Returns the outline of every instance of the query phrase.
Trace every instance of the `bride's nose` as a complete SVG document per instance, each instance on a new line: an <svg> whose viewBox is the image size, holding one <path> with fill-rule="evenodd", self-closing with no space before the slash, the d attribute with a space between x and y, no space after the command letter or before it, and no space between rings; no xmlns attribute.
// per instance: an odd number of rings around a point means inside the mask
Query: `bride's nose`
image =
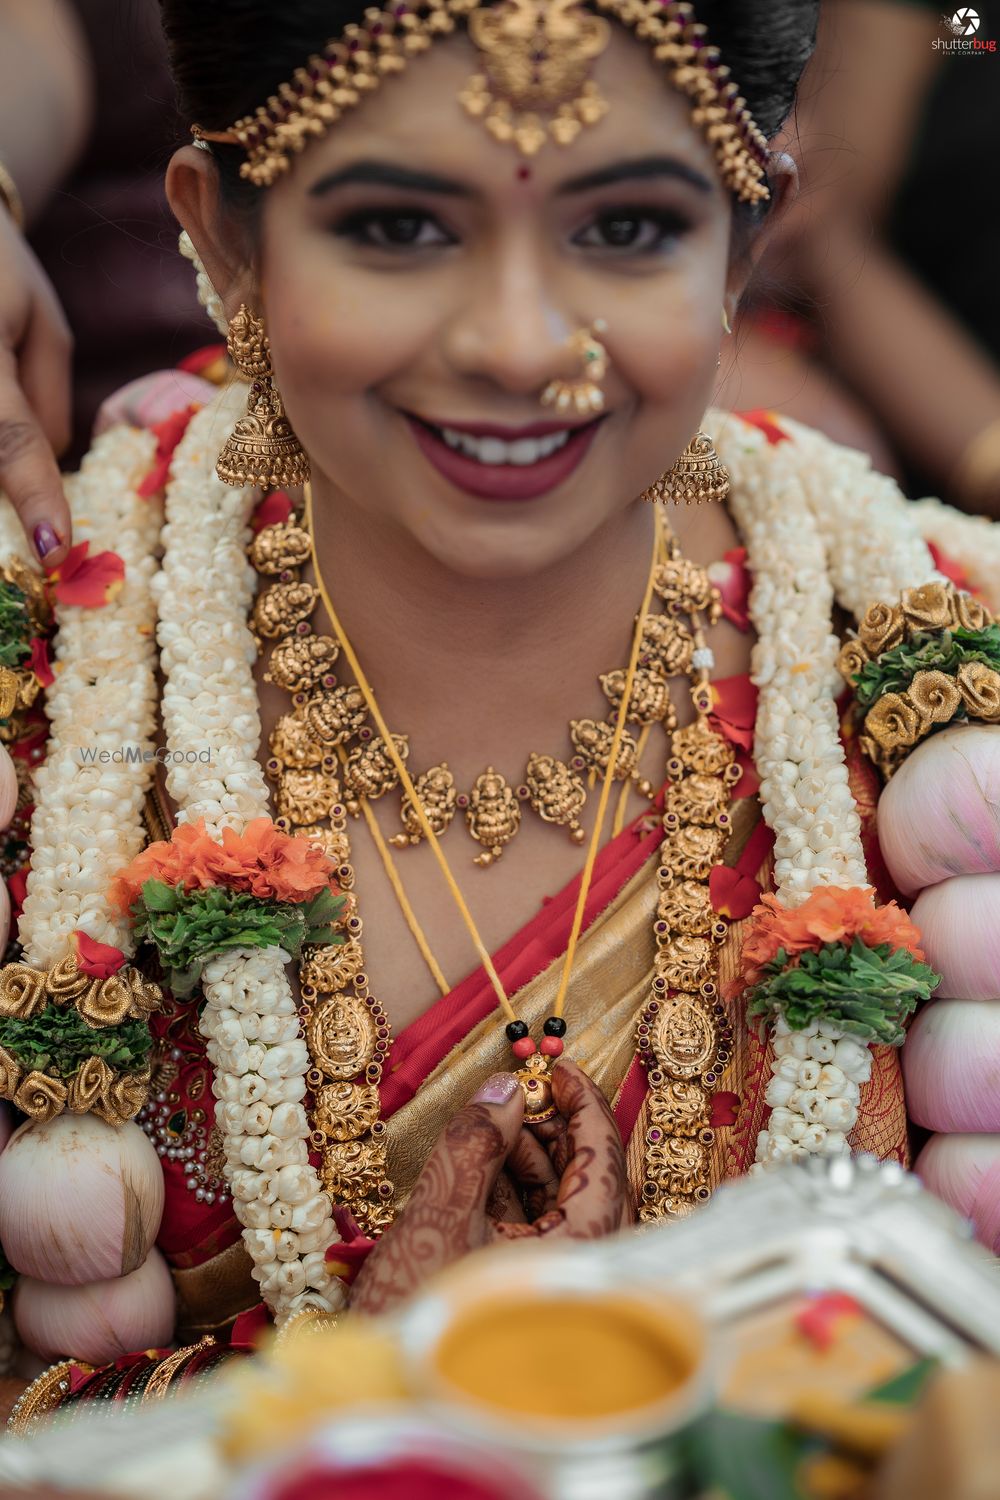
<svg viewBox="0 0 1000 1500"><path fill-rule="evenodd" d="M587 311L573 309L559 291L556 272L523 247L491 260L490 267L485 266L446 330L446 354L452 370L465 379L482 379L512 394L537 396L552 378L569 378L578 372L579 356L574 356L567 342L574 329L587 321Z"/></svg>

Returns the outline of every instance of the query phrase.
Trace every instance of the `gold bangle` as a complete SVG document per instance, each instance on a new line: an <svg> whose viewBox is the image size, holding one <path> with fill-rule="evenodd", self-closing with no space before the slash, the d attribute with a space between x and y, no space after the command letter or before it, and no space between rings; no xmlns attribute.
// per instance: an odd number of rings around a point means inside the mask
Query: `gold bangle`
<svg viewBox="0 0 1000 1500"><path fill-rule="evenodd" d="M971 440L955 467L952 483L954 492L973 503L988 497L1000 488L1000 417L991 422Z"/></svg>
<svg viewBox="0 0 1000 1500"><path fill-rule="evenodd" d="M23 202L16 184L10 172L0 159L0 202L5 205L15 225L22 231L25 226L25 216Z"/></svg>
<svg viewBox="0 0 1000 1500"><path fill-rule="evenodd" d="M23 1391L11 1410L7 1423L7 1432L12 1435L26 1435L45 1416L56 1409L69 1392L70 1386L69 1374L75 1368L87 1374L94 1373L95 1367L80 1361L66 1360L51 1366L44 1371Z"/></svg>
<svg viewBox="0 0 1000 1500"><path fill-rule="evenodd" d="M161 1362L145 1387L139 1405L144 1406L164 1398L171 1383L180 1370L194 1355L215 1344L216 1340L213 1335L206 1335L196 1343L186 1346L175 1351Z"/></svg>

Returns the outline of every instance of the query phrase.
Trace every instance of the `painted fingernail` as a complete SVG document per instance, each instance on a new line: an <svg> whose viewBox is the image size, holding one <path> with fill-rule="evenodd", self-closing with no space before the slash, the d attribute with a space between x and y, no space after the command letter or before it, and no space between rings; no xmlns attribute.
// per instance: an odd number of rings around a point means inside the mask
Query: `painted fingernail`
<svg viewBox="0 0 1000 1500"><path fill-rule="evenodd" d="M33 535L35 546L39 556L43 557L61 545L61 540L51 525L47 522L43 522L35 527Z"/></svg>
<svg viewBox="0 0 1000 1500"><path fill-rule="evenodd" d="M506 1103L513 1095L519 1085L515 1075L508 1072L502 1072L493 1075L486 1080L475 1094L471 1102L477 1103L498 1104Z"/></svg>

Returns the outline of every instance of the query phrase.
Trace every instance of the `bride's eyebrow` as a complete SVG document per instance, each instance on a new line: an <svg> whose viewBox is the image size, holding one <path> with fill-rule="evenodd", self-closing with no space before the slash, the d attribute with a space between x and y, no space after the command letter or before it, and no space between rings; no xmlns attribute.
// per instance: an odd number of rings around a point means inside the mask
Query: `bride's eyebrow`
<svg viewBox="0 0 1000 1500"><path fill-rule="evenodd" d="M712 192L712 180L680 158L664 155L649 155L609 164L568 180L560 185L556 191L560 195L567 195L615 185L622 182L670 178L682 181L705 193Z"/></svg>
<svg viewBox="0 0 1000 1500"><path fill-rule="evenodd" d="M309 195L314 198L324 195L340 187L359 184L384 186L455 197L473 197L475 192L468 185L435 173L404 167L392 162L373 159L363 159L325 174L309 188Z"/></svg>
<svg viewBox="0 0 1000 1500"><path fill-rule="evenodd" d="M341 187L361 184L387 187L452 197L471 198L477 194L468 184L428 171L406 167L394 162L376 159L362 159L325 174L309 188L309 197L320 197ZM682 181L704 193L712 192L712 182L708 177L681 159L671 156L651 155L608 164L563 182L555 191L560 197L626 182L670 178Z"/></svg>

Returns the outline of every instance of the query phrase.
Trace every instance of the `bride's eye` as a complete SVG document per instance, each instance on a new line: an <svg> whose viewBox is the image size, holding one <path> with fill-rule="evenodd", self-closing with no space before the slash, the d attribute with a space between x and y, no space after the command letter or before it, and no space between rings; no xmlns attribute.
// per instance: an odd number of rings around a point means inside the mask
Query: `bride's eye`
<svg viewBox="0 0 1000 1500"><path fill-rule="evenodd" d="M334 233L361 246L391 250L446 245L454 243L452 238L432 216L413 210L361 210L340 221L335 227Z"/></svg>
<svg viewBox="0 0 1000 1500"><path fill-rule="evenodd" d="M640 210L624 209L609 210L597 216L574 238L574 243L589 249L636 254L648 254L670 249L690 228L690 222L676 210L644 208Z"/></svg>

